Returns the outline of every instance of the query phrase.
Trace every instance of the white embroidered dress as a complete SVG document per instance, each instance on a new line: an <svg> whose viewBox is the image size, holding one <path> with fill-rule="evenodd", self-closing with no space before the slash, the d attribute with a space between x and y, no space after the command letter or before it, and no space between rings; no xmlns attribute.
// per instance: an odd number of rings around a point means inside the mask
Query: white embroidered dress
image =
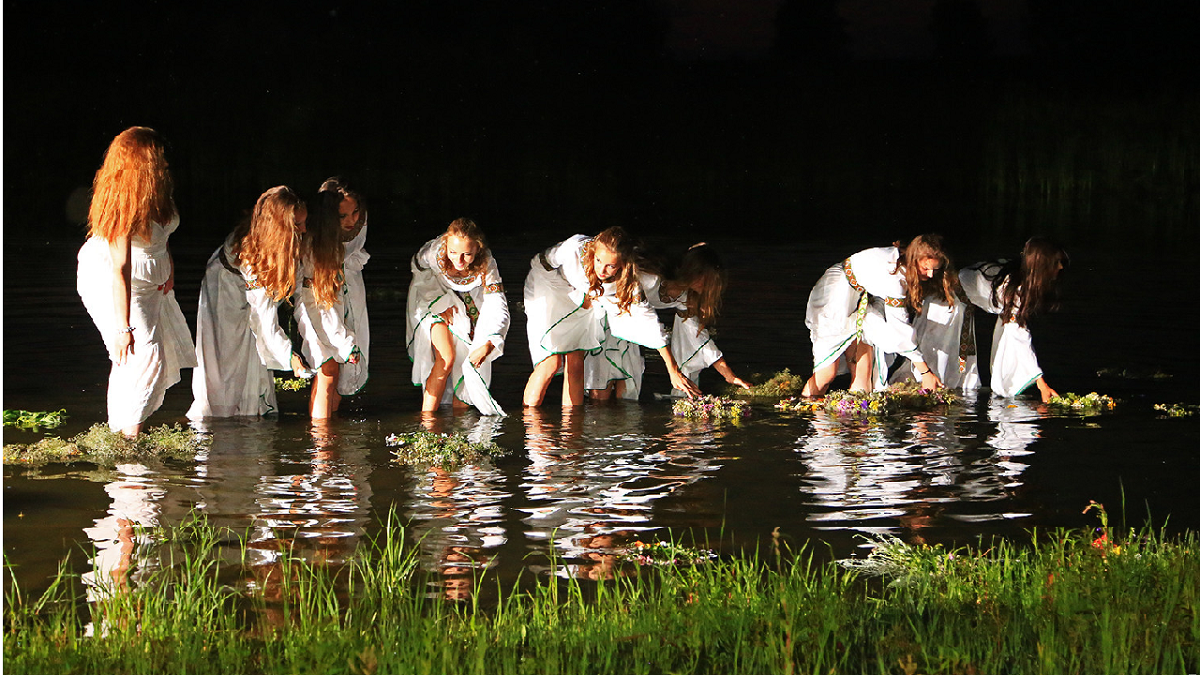
<svg viewBox="0 0 1200 675"><path fill-rule="evenodd" d="M173 290L164 294L160 288L171 276L171 262L167 247L168 237L179 225L178 215L165 226L152 222L150 242L134 236L131 241L130 260L131 265L129 323L133 329L133 348L123 365L112 364L107 394L108 424L115 431L142 423L163 403L166 389L180 381L180 368L196 366L191 335ZM113 299L113 270L108 241L94 236L87 240L78 253L77 291L111 355L119 324Z"/></svg>
<svg viewBox="0 0 1200 675"><path fill-rule="evenodd" d="M895 355L902 355L913 361L924 361L915 339L905 306L906 283L903 269L896 270L900 251L895 247L880 247L861 251L827 269L809 295L805 320L813 347L814 370L838 361L838 374L848 372L848 366L840 357L856 338L873 347L872 385L876 390L886 387L887 370Z"/></svg>
<svg viewBox="0 0 1200 675"><path fill-rule="evenodd" d="M619 310L613 284L603 284L602 295L594 299L586 309L583 305L590 286L583 265L583 250L592 239L584 235L575 235L533 257L524 288L524 300L531 359L535 366L549 356L583 350L594 355L601 353L607 335L656 350L668 345L666 332L661 325L654 310L643 297L634 302L625 313Z"/></svg>
<svg viewBox="0 0 1200 675"><path fill-rule="evenodd" d="M358 362L354 364L344 363L340 371L338 387L339 393L343 395L353 395L359 393L366 384L369 376L368 365L370 336L365 287L363 280L363 270L370 257L365 248L367 225L363 224L355 236L345 243L343 300L343 322L353 335L360 353Z"/></svg>
<svg viewBox="0 0 1200 675"><path fill-rule="evenodd" d="M302 353L310 369L317 370L327 361L331 359L345 365L357 348L355 334L348 329L345 321L344 286L341 293L342 297L330 307L322 307L317 302L312 288L313 266L311 257L305 256L301 261L298 271L298 287L293 296L294 304L294 315L302 341Z"/></svg>
<svg viewBox="0 0 1200 675"><path fill-rule="evenodd" d="M959 281L966 298L949 308L943 302L930 299L925 302L926 311L914 322L921 351L932 359L929 363L948 388L960 388L965 391L978 389L980 385L974 328L974 308L978 307L992 314L1000 314L1004 309L992 298L992 280L1000 270L1000 262L976 264L959 270ZM990 359L991 391L995 396L1008 397L1019 395L1043 375L1034 350L1029 330L1013 321L1004 322L998 318L994 329ZM909 378L912 368L903 368L896 373L899 378Z"/></svg>
<svg viewBox="0 0 1200 675"><path fill-rule="evenodd" d="M271 370L291 370L292 344L278 322L278 301L272 299L248 268L236 266L231 250L232 236L209 259L201 288L197 320L196 356L198 364L193 377L194 402L188 412L188 418L244 416L262 415L277 411L277 400Z"/></svg>
<svg viewBox="0 0 1200 675"><path fill-rule="evenodd" d="M696 383L701 371L720 360L723 354L696 317L682 318L687 308L687 290L676 297L669 296L659 275L643 271L639 279L648 304L656 310L663 309L675 310L673 326L670 335L670 347L672 355L684 376ZM623 398L634 400L639 399L644 372L644 359L638 346L610 334L606 334L602 352L589 354L585 360L585 388L590 389L605 389L611 381L624 380Z"/></svg>
<svg viewBox="0 0 1200 675"><path fill-rule="evenodd" d="M488 258L484 271L464 277L452 277L447 273L452 269L446 256L445 234L426 243L411 260L412 279L409 290L407 305L406 340L409 357L413 361L412 384L423 387L429 376L434 362L431 332L433 324L445 322L440 315L451 307L456 308L447 327L454 339L455 359L442 402L449 402L453 396L475 407L484 415L505 415L489 391L492 361L502 355L511 319L502 281L494 258L489 251L480 252ZM490 341L493 347L487 358L477 367L470 363L469 354Z"/></svg>

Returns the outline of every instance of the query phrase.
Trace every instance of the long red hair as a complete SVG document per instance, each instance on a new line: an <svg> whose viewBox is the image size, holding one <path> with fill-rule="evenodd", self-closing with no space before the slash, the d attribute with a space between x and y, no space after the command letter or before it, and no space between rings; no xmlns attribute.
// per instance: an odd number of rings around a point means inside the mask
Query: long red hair
<svg viewBox="0 0 1200 675"><path fill-rule="evenodd" d="M602 246L617 255L621 265L615 277L609 282L614 284L618 308L621 313L628 312L630 306L641 297L640 283L638 277L638 267L636 263L636 241L621 226L613 226L603 231L584 245L581 260L584 271L589 283L589 295L597 297L603 294L603 282L595 273L594 263L596 246Z"/></svg>
<svg viewBox="0 0 1200 675"><path fill-rule="evenodd" d="M135 236L148 241L151 236L151 224L155 222L165 226L174 216L173 186L165 157L164 142L160 135L152 129L144 127L130 127L116 136L107 149L102 165L95 175L88 218L89 236L97 236L110 241L123 236Z"/></svg>
<svg viewBox="0 0 1200 675"><path fill-rule="evenodd" d="M1002 307L1001 318L1005 321L1014 321L1024 328L1030 317L1041 312L1058 310L1059 305L1057 287L1059 273L1070 267L1070 258L1064 249L1054 241L1044 237L1033 237L1026 242L1019 261L1009 261L1003 264L995 277L991 277L993 302Z"/></svg>
<svg viewBox="0 0 1200 675"><path fill-rule="evenodd" d="M905 275L906 297L908 308L913 314L921 314L924 296L934 294L939 295L942 301L949 306L953 306L957 279L950 256L946 251L943 237L938 234L926 234L915 237L906 244L894 242L900 253L895 272L903 270ZM922 280L920 262L927 259L934 259L940 263L939 269L930 280Z"/></svg>
<svg viewBox="0 0 1200 675"><path fill-rule="evenodd" d="M248 267L271 298L278 301L291 295L295 287L296 264L300 243L296 220L299 211L306 208L302 200L287 186L278 186L265 191L257 201L250 221L238 229L235 239L233 252L240 262Z"/></svg>
<svg viewBox="0 0 1200 675"><path fill-rule="evenodd" d="M697 317L702 328L710 328L714 323L721 310L723 292L727 279L727 274L720 258L712 247L703 242L693 246L685 253L675 273L675 282L684 286L687 290L686 310L683 317ZM691 288L699 281L699 291Z"/></svg>
<svg viewBox="0 0 1200 675"><path fill-rule="evenodd" d="M333 189L323 189L318 192L316 201L310 214L302 244L302 256L308 256L312 263L312 290L317 305L325 308L332 307L340 298L343 282L342 275L345 249L342 240L342 230L340 225L339 208L346 195L341 190Z"/></svg>

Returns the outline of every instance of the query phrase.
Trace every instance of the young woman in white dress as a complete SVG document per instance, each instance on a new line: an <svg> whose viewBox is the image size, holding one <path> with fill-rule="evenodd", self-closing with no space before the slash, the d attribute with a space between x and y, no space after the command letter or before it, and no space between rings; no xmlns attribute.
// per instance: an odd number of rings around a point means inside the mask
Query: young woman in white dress
<svg viewBox="0 0 1200 675"><path fill-rule="evenodd" d="M497 264L488 247L481 229L471 219L459 218L452 222L444 233L426 243L411 260L412 279L409 290L407 309L407 350L413 363L412 383L423 388L422 411L431 412L448 400L456 410L473 406L485 415L504 415L503 411L490 394L491 363L502 354L510 322L509 310Z"/></svg>
<svg viewBox="0 0 1200 675"><path fill-rule="evenodd" d="M700 394L698 387L682 374L670 350L665 332L641 290L633 240L621 227L610 227L594 238L576 235L535 256L524 286L524 304L528 318L527 329L534 370L527 383L523 398L524 405L536 407L542 403L549 383L560 370L565 374L561 401L564 406L583 405L585 385L585 355L601 351L607 333L624 340L657 350L666 364L673 386L691 396Z"/></svg>
<svg viewBox="0 0 1200 675"><path fill-rule="evenodd" d="M938 295L948 304L953 304L954 274L940 235L929 234L916 237L906 244L897 241L893 246L868 249L854 254L826 270L809 295L806 313L806 322L813 348L814 372L803 388L802 396L822 396L838 373L849 371L852 378L850 389L868 391L885 387L888 367L894 355L907 356L912 362L924 388L941 388L941 380L926 363L916 344L909 313L920 313L926 295Z"/></svg>
<svg viewBox="0 0 1200 675"><path fill-rule="evenodd" d="M210 257L201 287L197 323L196 355L198 363L193 378L194 401L187 415L192 418L264 415L277 410L277 400L271 370L292 370L298 377L308 373L278 321L278 305L295 291L297 262L301 237L306 230L307 208L303 201L287 186L278 186L263 193L258 199L250 221L242 223Z"/></svg>
<svg viewBox="0 0 1200 675"><path fill-rule="evenodd" d="M1069 255L1059 245L1047 238L1035 237L1026 241L1019 259L982 262L961 269L958 274L960 287L959 302L950 305L935 297L927 298L925 311L914 323L919 346L929 365L948 387L974 390L980 387L974 327L974 307L999 315L994 328L990 360L991 392L1002 397L1016 396L1035 384L1044 403L1058 394L1046 381L1034 350L1027 322L1033 315L1058 309L1057 284L1061 272L1070 265ZM893 379L911 379L912 367L899 369Z"/></svg>
<svg viewBox="0 0 1200 675"><path fill-rule="evenodd" d="M690 247L678 263L662 274L651 271L652 264L640 272L640 283L647 302L655 309L675 309L673 325L670 335L670 350L683 375L695 383L703 369L713 367L728 383L749 389L750 383L735 375L708 331L719 314L727 276L723 264L714 249L704 242ZM639 347L608 334L602 352L588 355L585 360L585 376L589 396L602 400L615 396L635 400L639 398L644 371L644 362Z"/></svg>
<svg viewBox="0 0 1200 675"><path fill-rule="evenodd" d="M132 127L119 134L111 143L94 180L87 241L79 251L77 289L106 346L112 364L107 394L108 427L131 437L138 435L145 420L162 404L166 389L179 381L181 368L195 366L191 334L174 295L174 265L168 246L168 237L180 224L172 196L172 183L161 137L150 128Z"/></svg>
<svg viewBox="0 0 1200 675"><path fill-rule="evenodd" d="M355 334L348 326L346 319L345 288L343 277L344 248L340 209L344 199L339 191L322 189L318 194L306 226L301 245L299 276L294 296L294 314L302 341L302 351L308 365L315 373L310 392L309 412L312 419L328 419L339 408L341 398L338 388L342 364L356 364L360 357Z"/></svg>
<svg viewBox="0 0 1200 675"><path fill-rule="evenodd" d="M351 396L359 393L366 385L369 375L368 366L370 339L369 322L363 273L363 269L370 257L365 248L368 216L367 205L361 194L350 189L342 179L334 177L326 180L321 186L319 194L331 193L340 196L337 206L338 221L341 229L341 239L344 243L342 308L345 325L353 333L359 352L357 362L341 364L338 385L338 393L344 396Z"/></svg>

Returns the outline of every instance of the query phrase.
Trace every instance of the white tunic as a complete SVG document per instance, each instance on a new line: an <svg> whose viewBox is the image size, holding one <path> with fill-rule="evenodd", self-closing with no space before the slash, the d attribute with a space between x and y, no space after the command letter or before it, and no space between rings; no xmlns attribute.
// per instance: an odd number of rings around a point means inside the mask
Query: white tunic
<svg viewBox="0 0 1200 675"><path fill-rule="evenodd" d="M110 428L115 431L142 423L163 403L166 389L180 380L180 368L196 366L191 335L173 290L165 294L159 288L171 276L171 264L167 246L168 237L179 225L177 215L165 227L152 222L150 242L134 236L131 241L130 258L131 267L129 325L134 328L132 353L128 354L123 365L112 364L107 395L108 421ZM99 237L90 237L79 250L77 289L111 356L119 325L113 298L113 268L108 241Z"/></svg>
<svg viewBox="0 0 1200 675"><path fill-rule="evenodd" d="M447 326L454 340L455 360L442 402L449 402L453 396L475 407L484 415L505 415L490 393L491 363L502 354L510 322L510 315L495 257L487 250L487 267L483 272L464 277L452 277L447 274L451 269L445 250L445 234L426 243L411 260L412 280L410 284L407 305L406 333L408 354L413 363L412 384L423 387L429 376L434 362L431 332L433 324L445 322L440 315L451 307L457 308ZM477 367L470 363L469 354L490 341L493 347L487 358Z"/></svg>
<svg viewBox="0 0 1200 675"><path fill-rule="evenodd" d="M582 350L594 354L600 353L607 334L653 349L660 349L668 344L666 332L658 321L655 311L643 297L634 302L625 313L619 309L613 284L603 284L602 295L593 299L588 308L583 307L589 286L582 259L583 247L591 238L584 235L575 235L533 258L524 288L524 300L531 357L535 366L549 356Z"/></svg>
<svg viewBox="0 0 1200 675"><path fill-rule="evenodd" d="M353 395L360 392L368 380L368 363L370 338L365 286L362 271L370 256L365 249L367 225L364 224L356 235L345 243L344 272L344 293L342 299L344 314L343 319L346 326L353 335L360 354L356 364L344 364L340 371L338 389L342 395Z"/></svg>
<svg viewBox="0 0 1200 675"><path fill-rule="evenodd" d="M896 269L900 251L895 247L880 247L861 251L827 269L810 293L805 319L813 346L814 370L835 362L856 338L873 348L873 387L880 390L886 386L888 365L897 353L914 361L924 361L915 339L904 304L906 285L903 268ZM839 362L838 373L848 372L848 366L843 362Z"/></svg>
<svg viewBox="0 0 1200 675"><path fill-rule="evenodd" d="M722 358L723 354L696 317L683 318L682 314L686 312L687 290L675 297L668 296L660 275L644 272L638 276L648 304L655 309L675 309L673 327L670 333L670 347L672 355L684 376L695 382L700 372ZM622 398L635 400L639 398L644 371L644 359L638 346L607 333L601 353L587 355L585 362L585 386L589 389L605 389L610 382L621 380L625 382Z"/></svg>
<svg viewBox="0 0 1200 675"><path fill-rule="evenodd" d="M197 321L196 353L198 364L193 377L194 402L188 412L190 419L266 414L277 411L277 400L271 370L289 370L293 346L278 322L278 301L272 299L257 281L257 277L246 267L235 267L230 249L233 243L232 236L210 257L201 287Z"/></svg>
<svg viewBox="0 0 1200 675"><path fill-rule="evenodd" d="M303 340L302 353L310 369L317 370L327 361L332 359L341 364L345 364L357 349L355 334L348 329L345 319L345 285L340 292L341 298L330 307L321 307L317 302L312 288L313 266L311 257L305 256L301 261L298 272L298 287L293 296L295 318L299 332Z"/></svg>
<svg viewBox="0 0 1200 675"><path fill-rule="evenodd" d="M926 299L924 313L914 322L921 352L932 357L927 363L941 377L946 387L974 390L980 387L974 330L974 307L999 315L1003 307L992 300L992 280L1000 269L1000 263L975 264L959 271L959 281L966 299L949 308L939 299ZM1033 384L1042 374L1028 329L1012 321L1005 322L998 319L994 328L990 365L992 394L1003 397L1016 396ZM893 379L906 379L911 376L911 367L899 370Z"/></svg>

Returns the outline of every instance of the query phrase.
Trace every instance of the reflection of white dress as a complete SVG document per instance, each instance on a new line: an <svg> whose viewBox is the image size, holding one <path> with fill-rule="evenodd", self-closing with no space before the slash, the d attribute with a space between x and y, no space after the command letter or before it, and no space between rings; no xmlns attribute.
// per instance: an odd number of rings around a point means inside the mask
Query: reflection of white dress
<svg viewBox="0 0 1200 675"><path fill-rule="evenodd" d="M583 235L575 235L533 258L524 288L524 297L530 353L535 366L551 355L582 351L598 354L603 347L606 331L616 337L653 349L659 349L667 345L667 337L653 309L643 297L634 302L625 313L619 309L613 285L604 283L601 296L594 299L588 308L583 307L589 286L582 258L583 248L591 239Z"/></svg>
<svg viewBox="0 0 1200 675"><path fill-rule="evenodd" d="M873 385L877 390L886 386L887 369L893 354L900 354L916 362L925 360L917 346L905 306L906 286L903 268L896 269L900 251L895 247L881 247L861 251L827 269L810 293L805 318L813 347L814 371L836 361L856 338L874 347ZM840 362L837 373L849 372L846 363Z"/></svg>
<svg viewBox="0 0 1200 675"><path fill-rule="evenodd" d="M277 400L271 370L290 370L292 344L278 323L278 301L272 299L248 268L235 266L231 250L233 235L210 257L201 287L197 323L196 352L198 363L193 379L194 402L188 412L190 419L266 414L277 410Z"/></svg>
<svg viewBox="0 0 1200 675"><path fill-rule="evenodd" d="M926 311L914 322L921 352L932 357L927 363L941 377L947 388L978 389L980 385L974 330L973 308L978 307L992 314L1000 314L1003 308L993 301L991 280L999 270L1000 263L981 263L959 270L959 280L966 299L949 308L939 300L931 298L925 301ZM1017 396L1042 376L1028 329L1012 321L1006 322L997 320L994 332L990 362L992 394L1004 397ZM911 368L903 368L896 372L899 378L911 377Z"/></svg>
<svg viewBox="0 0 1200 675"><path fill-rule="evenodd" d="M445 251L445 234L426 243L411 260L412 276L408 295L406 333L408 353L413 362L412 383L422 387L428 379L434 363L431 335L432 325L444 322L440 315L452 306L456 309L447 327L454 339L455 360L442 403L449 402L452 395L475 407L484 415L504 415L503 411L490 394L491 363L502 354L510 321L510 316L501 278L494 258L488 250L479 253L487 256L486 270L466 277L451 277L447 273L450 268ZM468 360L470 353L489 342L494 347L477 369Z"/></svg>
<svg viewBox="0 0 1200 675"><path fill-rule="evenodd" d="M340 371L338 389L342 395L355 395L365 386L368 378L369 335L369 323L366 300L366 294L362 271L370 256L365 250L365 243L367 227L365 223L353 238L345 243L343 299L344 323L354 336L360 355L356 364L344 364Z"/></svg>
<svg viewBox="0 0 1200 675"><path fill-rule="evenodd" d="M683 318L682 313L686 311L687 290L676 297L668 296L660 275L644 272L640 274L640 282L647 301L654 309L675 309L673 326L670 336L670 350L683 375L694 382L698 380L699 373L722 358L723 354L696 317ZM639 398L644 371L644 359L638 346L607 333L601 352L588 355L585 361L585 385L587 389L605 389L610 382L621 380L625 382L623 398L635 400Z"/></svg>
<svg viewBox="0 0 1200 675"><path fill-rule="evenodd" d="M321 307L317 302L311 286L313 267L311 257L306 256L302 259L298 272L298 287L294 295L294 313L299 333L303 340L302 352L310 368L317 371L330 358L344 365L356 349L356 335L348 329L345 320L344 285L339 300L329 307Z"/></svg>
<svg viewBox="0 0 1200 675"><path fill-rule="evenodd" d="M114 362L111 369L107 396L109 427L115 431L142 423L162 404L166 389L180 381L180 368L196 366L191 335L173 291L163 294L159 287L171 277L171 263L166 241L179 224L177 215L165 227L152 222L149 243L135 236L131 239L130 260L131 266L129 324L133 329L133 347L124 364L119 366ZM113 299L113 279L112 260L107 240L93 236L79 250L77 290L98 330L110 355L119 326Z"/></svg>

